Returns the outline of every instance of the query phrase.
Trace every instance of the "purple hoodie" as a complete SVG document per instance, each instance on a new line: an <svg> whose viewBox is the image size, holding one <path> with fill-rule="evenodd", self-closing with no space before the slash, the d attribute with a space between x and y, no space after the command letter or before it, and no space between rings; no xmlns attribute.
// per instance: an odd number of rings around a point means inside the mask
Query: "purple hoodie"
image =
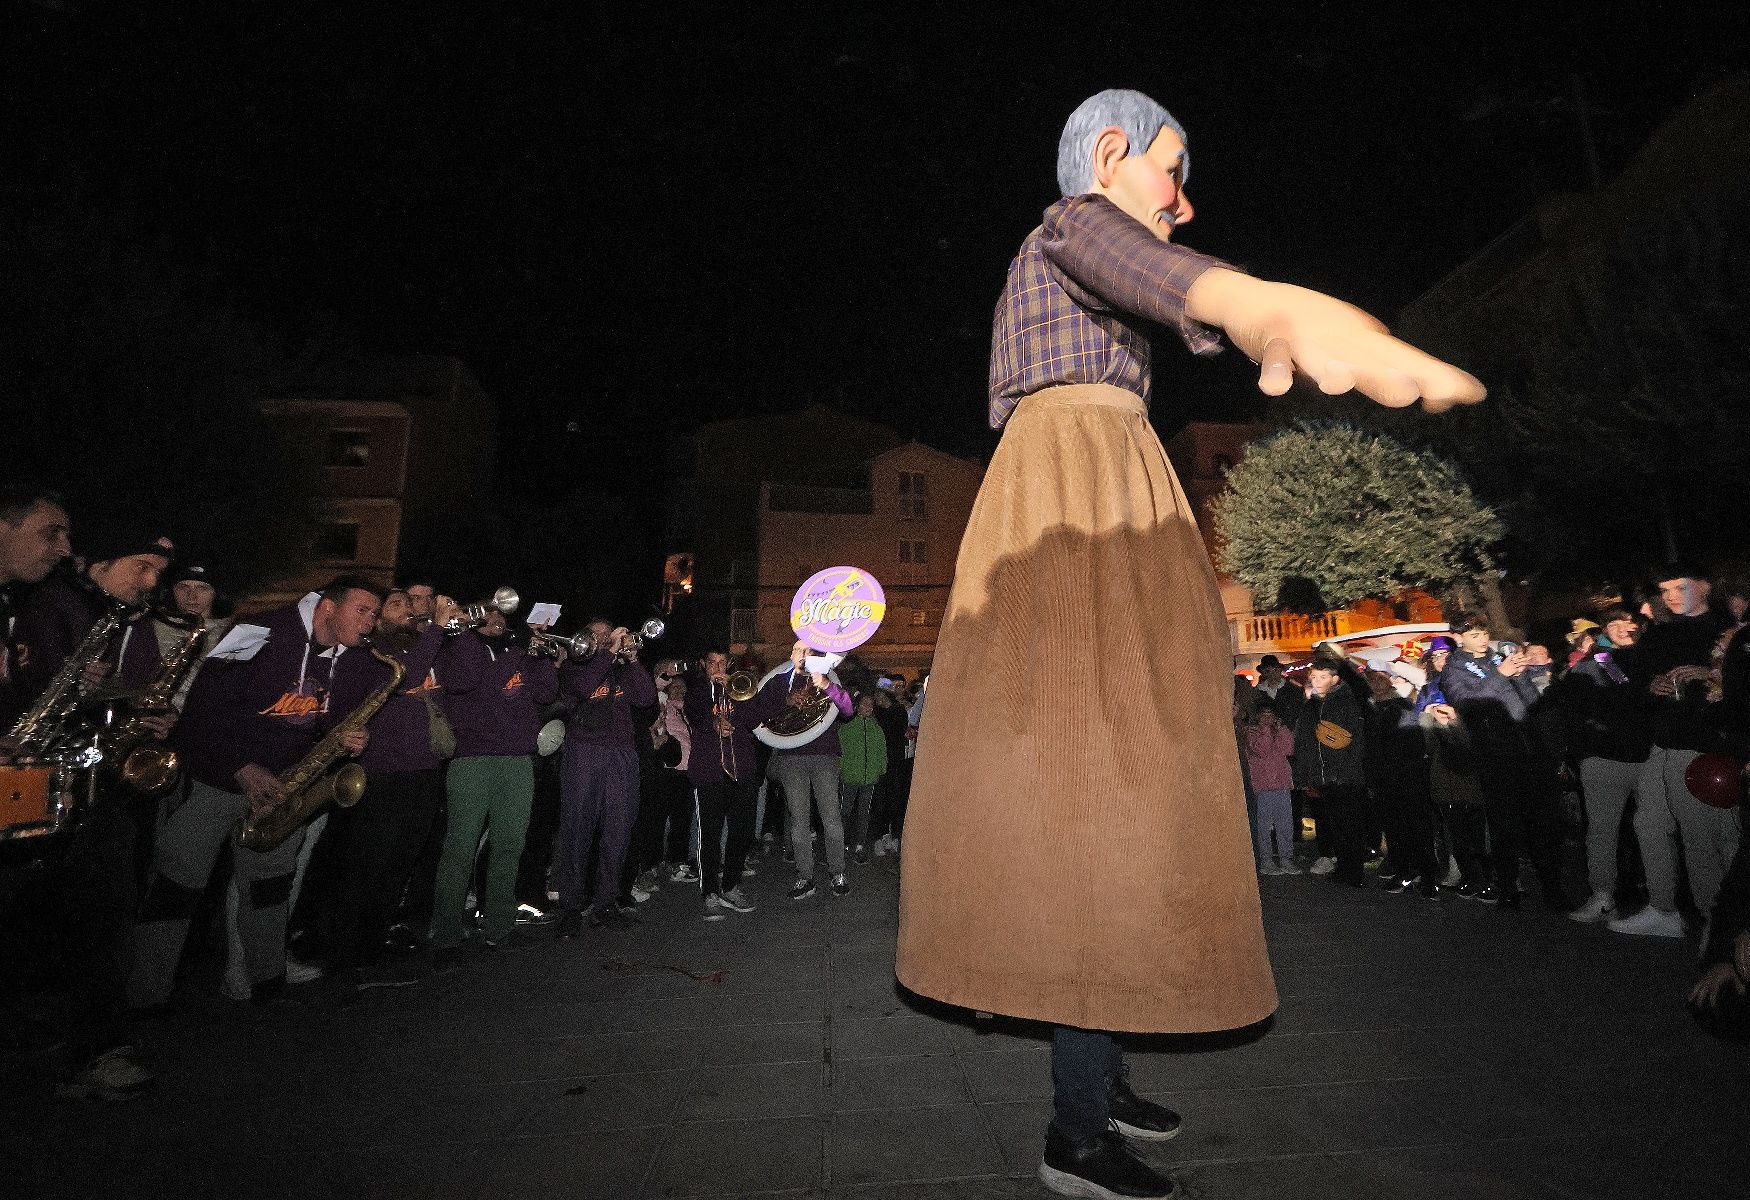
<svg viewBox="0 0 1750 1200"><path fill-rule="evenodd" d="M539 706L551 703L559 693L559 674L552 659L527 655L524 650L467 633L448 639L436 666L442 679L447 711L457 739L456 757L520 757L534 754L540 725Z"/></svg>
<svg viewBox="0 0 1750 1200"><path fill-rule="evenodd" d="M726 753L733 759L739 781L752 782L757 774L754 728L784 711L788 692L788 677L782 674L776 675L752 698L745 702L730 702L729 717L733 731L727 746L716 730L713 711L712 685L701 670L687 675L684 708L691 736L691 753L687 769L689 781L696 786L720 783L727 779L724 764Z"/></svg>
<svg viewBox="0 0 1750 1200"><path fill-rule="evenodd" d="M362 696L372 678L381 681L383 667L364 651L325 647L314 639L311 623L318 596L311 592L298 604L241 619L210 653L191 688L170 742L194 779L229 792L239 792L234 774L251 762L277 774L296 763L346 712L346 696Z"/></svg>
<svg viewBox="0 0 1750 1200"><path fill-rule="evenodd" d="M621 664L604 650L579 663L567 663L559 672L561 689L568 698L575 698L577 704L567 723L567 742L634 747L631 707L651 707L657 702L654 681L647 667L637 660ZM598 728L585 728L585 715L592 705L612 705L608 719Z"/></svg>
<svg viewBox="0 0 1750 1200"><path fill-rule="evenodd" d="M795 748L774 750L774 757L841 756L841 750L836 719L823 733L810 742ZM853 715L854 707L846 690L829 678L826 685L826 694L839 710L841 718L847 718ZM775 677L774 682L785 680L785 697L798 678L806 682L807 675L792 670Z"/></svg>
<svg viewBox="0 0 1750 1200"><path fill-rule="evenodd" d="M441 761L430 748L430 717L424 696L442 705L441 681L432 670L447 637L446 630L433 626L422 631L410 647L395 654L405 668L400 691L389 699L368 725L370 741L359 760L368 772L405 772L437 769ZM388 668L372 659L373 670L352 673L363 685L363 694L351 699L354 704L388 679Z"/></svg>
<svg viewBox="0 0 1750 1200"><path fill-rule="evenodd" d="M93 584L54 577L33 590L23 604L14 629L19 694L28 703L35 700L109 606L107 598ZM109 680L127 690L138 690L149 684L157 673L162 659L149 618L143 615L126 622L112 639L102 659L116 668Z"/></svg>

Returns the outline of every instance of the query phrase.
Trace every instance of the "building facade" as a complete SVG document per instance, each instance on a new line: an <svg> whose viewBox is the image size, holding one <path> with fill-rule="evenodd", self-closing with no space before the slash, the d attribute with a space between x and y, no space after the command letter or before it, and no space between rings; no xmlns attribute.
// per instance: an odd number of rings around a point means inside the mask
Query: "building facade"
<svg viewBox="0 0 1750 1200"><path fill-rule="evenodd" d="M784 658L794 642L788 606L799 586L818 570L835 565L855 565L870 571L881 582L888 603L880 630L857 654L875 669L916 674L930 665L945 610L959 546L983 475L983 467L913 441L876 455L867 465L867 485L860 488L827 488L768 483L762 486L759 504L756 605L735 608L731 616L731 641L745 642L767 663Z"/></svg>
<svg viewBox="0 0 1750 1200"><path fill-rule="evenodd" d="M300 567L246 602L253 608L291 600L341 574L361 574L385 586L393 580L409 530L440 522L459 507L484 503L490 495L498 441L496 408L466 367L453 358L418 357L375 361L329 372L264 399L259 405L287 451L309 479L318 507L318 532Z"/></svg>

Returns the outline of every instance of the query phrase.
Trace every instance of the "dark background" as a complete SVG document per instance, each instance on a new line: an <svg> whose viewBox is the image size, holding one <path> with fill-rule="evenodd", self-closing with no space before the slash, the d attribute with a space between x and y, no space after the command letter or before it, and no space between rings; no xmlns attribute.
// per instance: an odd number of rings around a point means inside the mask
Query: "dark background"
<svg viewBox="0 0 1750 1200"><path fill-rule="evenodd" d="M501 494L510 502L551 503L579 487L624 497L655 526L668 447L699 421L823 400L960 455L989 453L983 397L991 309L1014 248L1052 199L1055 137L1073 105L1102 86L1136 86L1164 102L1189 128L1196 218L1181 240L1262 274L1337 292L1387 317L1551 193L1590 186L1579 112L1584 108L1605 179L1679 105L1745 60L1750 24L1739 5L1244 5L1190 9L1157 4L834 6L813 5L133 4L9 3L0 37L0 102L9 117L5 215L110 238L178 271L178 294L249 324L288 355L320 348L457 354L502 406ZM1214 366L1165 353L1157 366L1157 422L1259 412L1243 363L1231 352Z"/></svg>

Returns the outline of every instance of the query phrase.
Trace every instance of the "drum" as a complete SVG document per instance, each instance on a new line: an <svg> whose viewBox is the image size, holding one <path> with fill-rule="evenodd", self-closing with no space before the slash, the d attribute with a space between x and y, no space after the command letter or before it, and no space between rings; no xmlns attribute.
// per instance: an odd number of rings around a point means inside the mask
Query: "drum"
<svg viewBox="0 0 1750 1200"><path fill-rule="evenodd" d="M72 813L73 799L65 771L55 764L28 759L0 762L0 841L48 835L60 829Z"/></svg>

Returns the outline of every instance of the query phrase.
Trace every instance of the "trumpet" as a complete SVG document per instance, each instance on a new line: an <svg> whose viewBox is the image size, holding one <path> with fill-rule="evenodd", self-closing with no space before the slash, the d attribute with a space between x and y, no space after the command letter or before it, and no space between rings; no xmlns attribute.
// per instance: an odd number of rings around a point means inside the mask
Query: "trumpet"
<svg viewBox="0 0 1750 1200"><path fill-rule="evenodd" d="M445 628L453 632L476 628L485 623L493 610L508 616L520 606L520 595L510 586L501 586L494 592L489 602L465 605L460 615L446 622Z"/></svg>
<svg viewBox="0 0 1750 1200"><path fill-rule="evenodd" d="M572 659L579 660L593 656L597 647L595 637L586 630L567 637L543 630L531 629L528 635L527 653L532 655L556 657L562 651Z"/></svg>
<svg viewBox="0 0 1750 1200"><path fill-rule="evenodd" d="M631 655L640 651L646 641L659 639L666 633L666 624L658 618L651 618L642 624L637 632L630 634L620 650L621 655Z"/></svg>

